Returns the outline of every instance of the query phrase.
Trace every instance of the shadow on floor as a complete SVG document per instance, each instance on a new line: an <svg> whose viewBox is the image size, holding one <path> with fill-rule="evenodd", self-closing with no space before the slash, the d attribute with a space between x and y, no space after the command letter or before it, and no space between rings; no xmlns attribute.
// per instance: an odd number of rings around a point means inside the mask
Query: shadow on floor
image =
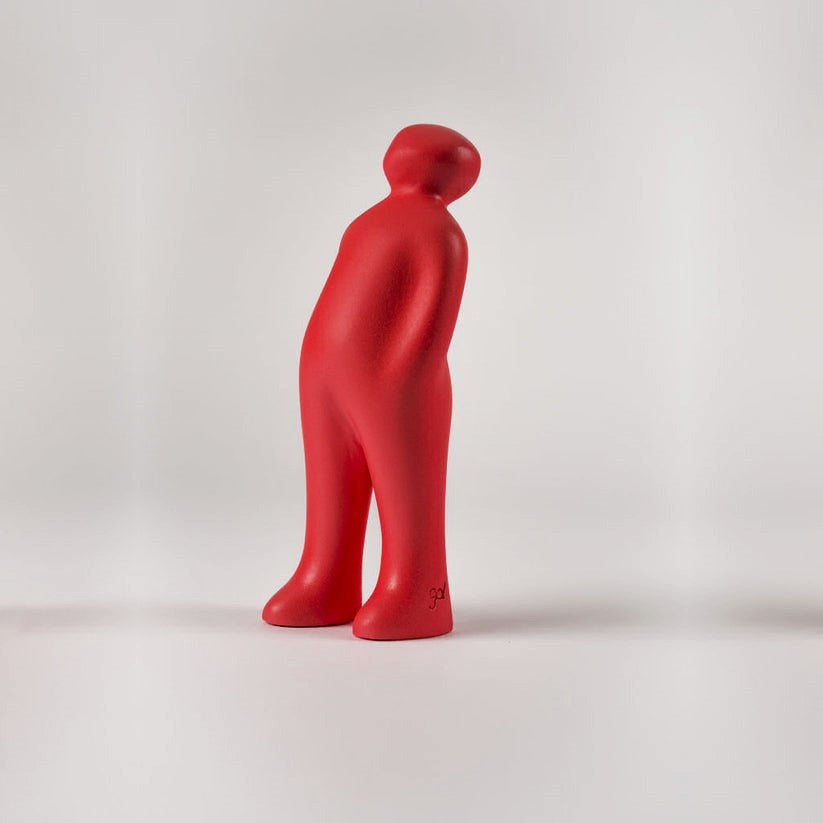
<svg viewBox="0 0 823 823"><path fill-rule="evenodd" d="M637 602L621 602L583 601L548 602L544 604L526 605L508 608L500 606L455 608L455 634L460 636L533 635L561 632L575 632L604 631L646 626L657 626L669 622L658 609L645 607Z"/></svg>
<svg viewBox="0 0 823 823"><path fill-rule="evenodd" d="M145 605L117 605L111 604L77 605L68 604L57 606L42 606L0 607L0 628L29 632L75 631L117 627L175 627L195 630L225 632L244 631L262 624L258 609L213 604Z"/></svg>
<svg viewBox="0 0 823 823"><path fill-rule="evenodd" d="M87 604L83 605L0 607L0 629L11 629L24 632L87 631L110 628L158 628L163 627L216 632L243 632L263 626L258 609L214 604L142 605ZM606 603L593 601L557 603L512 609L494 606L481 608L469 606L456 610L454 634L459 636L528 635L556 632L603 630L660 623L659 615L630 603Z"/></svg>
<svg viewBox="0 0 823 823"><path fill-rule="evenodd" d="M502 636L518 637L557 634L618 631L630 629L663 629L675 627L704 632L738 630L760 633L773 632L823 634L823 603L732 599L717 601L685 612L641 600L566 599L553 601L548 599L545 603L523 604L510 607L498 604L455 606L455 637ZM90 631L111 628L176 628L207 632L246 632L266 629L257 607L204 604L115 605L106 604L0 607L0 629L27 632ZM329 629L315 629L312 633L327 633Z"/></svg>
<svg viewBox="0 0 823 823"><path fill-rule="evenodd" d="M762 601L750 600L734 602L717 607L708 617L707 622L720 627L792 633L823 633L823 603L812 603L781 601Z"/></svg>
<svg viewBox="0 0 823 823"><path fill-rule="evenodd" d="M632 629L673 629L706 633L739 631L761 634L766 633L823 634L823 599L819 602L785 596L773 599L762 597L739 597L730 595L726 598L715 599L698 604L646 600L641 597L621 600L591 599L563 599L508 607L496 605L455 608L455 634L469 636L523 636L578 632L605 632Z"/></svg>

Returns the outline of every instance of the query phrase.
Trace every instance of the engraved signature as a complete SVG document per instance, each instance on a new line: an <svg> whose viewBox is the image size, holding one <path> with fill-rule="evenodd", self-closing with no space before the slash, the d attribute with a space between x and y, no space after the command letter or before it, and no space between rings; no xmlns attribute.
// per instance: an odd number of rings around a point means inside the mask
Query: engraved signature
<svg viewBox="0 0 823 823"><path fill-rule="evenodd" d="M431 610L435 609L438 601L445 599L446 582L445 584L445 580L442 587L432 587L429 591L429 597L433 600L429 606Z"/></svg>

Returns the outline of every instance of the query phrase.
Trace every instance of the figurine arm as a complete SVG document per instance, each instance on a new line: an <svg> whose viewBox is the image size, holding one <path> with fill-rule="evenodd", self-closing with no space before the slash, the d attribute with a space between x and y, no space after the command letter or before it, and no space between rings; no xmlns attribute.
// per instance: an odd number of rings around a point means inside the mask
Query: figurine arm
<svg viewBox="0 0 823 823"><path fill-rule="evenodd" d="M455 326L464 288L467 265L466 241L460 229L455 226L446 233L421 243L411 262L411 289L405 304L394 318L393 344L390 348L392 363L411 366L445 359Z"/></svg>

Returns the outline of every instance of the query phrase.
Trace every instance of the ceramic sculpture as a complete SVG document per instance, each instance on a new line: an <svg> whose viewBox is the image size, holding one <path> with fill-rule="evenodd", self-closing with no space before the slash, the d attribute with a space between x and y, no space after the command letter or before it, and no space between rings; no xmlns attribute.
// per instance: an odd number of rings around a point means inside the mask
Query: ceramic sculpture
<svg viewBox="0 0 823 823"><path fill-rule="evenodd" d="M266 603L262 618L272 625L302 627L352 623L355 636L378 640L419 638L445 634L452 630L452 611L446 564L445 529L446 468L452 402L447 352L458 315L467 267L467 247L463 232L446 207L473 187L480 171L480 154L460 133L438 125L412 125L400 131L389 146L382 165L391 188L390 194L355 220L344 232L336 259L309 322L302 345L299 370L300 404L305 456L307 501L305 540L301 561L290 580ZM381 563L376 588L362 605L361 567L365 532L372 491L377 503L382 535Z"/></svg>

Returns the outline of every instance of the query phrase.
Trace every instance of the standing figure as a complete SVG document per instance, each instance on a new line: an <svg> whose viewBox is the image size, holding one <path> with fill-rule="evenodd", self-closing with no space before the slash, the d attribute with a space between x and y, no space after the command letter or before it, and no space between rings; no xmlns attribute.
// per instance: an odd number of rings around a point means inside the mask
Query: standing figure
<svg viewBox="0 0 823 823"><path fill-rule="evenodd" d="M447 353L459 310L467 266L467 241L446 206L469 190L478 178L481 158L473 145L456 131L437 125L412 125L399 131L386 152L383 167L392 192L356 219L344 233L336 260L309 322L302 345L299 376L307 494L305 544L299 565L290 580L266 603L262 619L273 625L306 627L353 622L354 634L365 639L404 639L441 635L453 629L445 550L445 502L447 457L451 410L451 390ZM362 606L361 570L364 539L372 489L375 494L382 534L381 568L373 594Z"/></svg>

